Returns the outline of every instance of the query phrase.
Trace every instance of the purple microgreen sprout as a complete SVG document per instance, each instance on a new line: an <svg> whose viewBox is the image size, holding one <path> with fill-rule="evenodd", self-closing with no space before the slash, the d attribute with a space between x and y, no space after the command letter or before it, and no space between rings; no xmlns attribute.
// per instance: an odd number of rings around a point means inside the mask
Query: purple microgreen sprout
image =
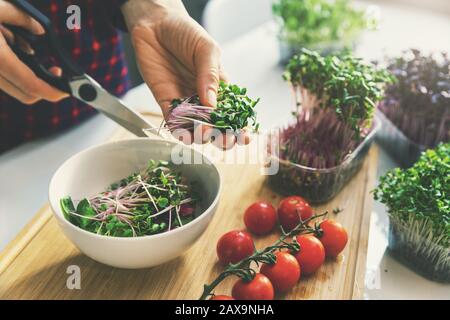
<svg viewBox="0 0 450 320"><path fill-rule="evenodd" d="M415 49L410 49L400 56L387 59L388 70L393 74L397 81L387 86L385 98L378 107L388 119L407 137L415 143L428 147L434 147L440 142L450 142L450 60L447 53L437 53L426 55Z"/></svg>

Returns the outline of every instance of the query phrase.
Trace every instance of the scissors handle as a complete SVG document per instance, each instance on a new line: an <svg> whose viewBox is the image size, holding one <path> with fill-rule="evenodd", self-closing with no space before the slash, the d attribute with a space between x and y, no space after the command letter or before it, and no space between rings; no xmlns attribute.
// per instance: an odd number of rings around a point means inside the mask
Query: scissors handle
<svg viewBox="0 0 450 320"><path fill-rule="evenodd" d="M60 78L54 75L46 69L43 65L39 63L35 55L25 52L21 49L17 43L13 44L10 44L11 49L22 62L26 65L34 72L36 76L52 86L64 92L71 94L71 91L68 80L65 73ZM25 40L36 52L36 46L30 41L30 37L26 36L27 31L19 27L9 25L5 26L15 35L15 37L19 36Z"/></svg>
<svg viewBox="0 0 450 320"><path fill-rule="evenodd" d="M17 7L41 24L45 31L44 35L33 35L29 31L17 26L5 25L15 36L21 38L28 43L35 52L45 49L50 51L58 61L63 72L62 76L58 77L49 72L41 63L39 63L34 55L24 52L17 43L10 45L12 49L21 61L25 63L38 77L64 92L71 94L71 90L69 85L70 79L83 75L84 73L80 67L72 61L70 57L60 44L51 22L45 15L25 0L9 0L9 2Z"/></svg>

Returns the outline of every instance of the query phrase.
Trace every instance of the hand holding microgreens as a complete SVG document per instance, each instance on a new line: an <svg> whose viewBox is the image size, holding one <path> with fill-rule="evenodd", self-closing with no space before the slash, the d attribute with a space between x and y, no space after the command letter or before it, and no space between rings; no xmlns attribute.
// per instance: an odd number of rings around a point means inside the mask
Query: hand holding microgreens
<svg viewBox="0 0 450 320"><path fill-rule="evenodd" d="M332 55L324 57L315 52L303 49L301 53L293 57L287 66L284 77L293 87L297 106L304 110L312 112L314 108L331 109L336 113L340 120L349 126L355 133L355 139L360 140L362 130L371 126L376 104L382 99L384 85L392 79L388 72L351 55L347 52L340 55Z"/></svg>
<svg viewBox="0 0 450 320"><path fill-rule="evenodd" d="M141 172L135 173L110 186L106 191L80 201L76 207L70 197L63 198L60 202L64 217L75 225L87 231L106 236L125 237L136 237L160 233L172 230L188 223L195 218L195 210L196 198L191 185L179 172L175 171L169 162L150 160L146 169Z"/></svg>
<svg viewBox="0 0 450 320"><path fill-rule="evenodd" d="M178 129L184 129L194 131L194 124L202 124L216 128L222 131L229 130L236 132L248 127L257 131L259 126L256 121L256 114L255 107L259 99L254 100L246 95L247 90L236 85L226 83L221 81L218 89L217 98L217 107L213 108L201 105L198 95L180 99L176 99L172 101L170 113L167 119L167 126L172 132Z"/></svg>

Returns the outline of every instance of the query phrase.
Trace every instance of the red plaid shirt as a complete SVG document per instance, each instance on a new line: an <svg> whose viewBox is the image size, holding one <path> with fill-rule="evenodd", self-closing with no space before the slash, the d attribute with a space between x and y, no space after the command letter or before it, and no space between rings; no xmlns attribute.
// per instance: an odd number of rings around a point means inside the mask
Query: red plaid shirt
<svg viewBox="0 0 450 320"><path fill-rule="evenodd" d="M124 94L129 88L128 70L124 58L124 53L121 42L121 36L113 25L114 15L119 12L120 4L125 1L77 0L73 1L35 0L30 2L51 19L56 29L57 34L63 45L85 72L93 77L112 93L119 96ZM0 153L26 141L51 134L73 126L97 113L93 108L73 98L68 98L57 103L41 101L31 106L23 104L11 97L0 91ZM66 26L67 15L66 10L70 4L77 4L81 9L81 28L77 30L69 30ZM39 58L48 66L57 65L51 56L46 55Z"/></svg>

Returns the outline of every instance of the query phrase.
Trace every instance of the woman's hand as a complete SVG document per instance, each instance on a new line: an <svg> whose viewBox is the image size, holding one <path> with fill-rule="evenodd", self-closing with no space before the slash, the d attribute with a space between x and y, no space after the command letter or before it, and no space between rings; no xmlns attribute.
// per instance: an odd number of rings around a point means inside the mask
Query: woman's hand
<svg viewBox="0 0 450 320"><path fill-rule="evenodd" d="M8 24L18 26L26 29L34 34L39 35L45 32L41 25L36 21L18 9L8 2L0 0L0 90L1 90L25 104L33 104L40 100L59 101L68 95L54 88L36 76L31 69L21 62L8 45L7 41L12 43L16 40L12 34L3 24ZM61 72L59 68L51 68L50 71L56 75L60 75Z"/></svg>
<svg viewBox="0 0 450 320"><path fill-rule="evenodd" d="M189 96L197 92L201 102L205 106L215 107L217 98L217 91L219 84L219 80L225 80L220 61L220 50L217 44L202 27L189 16L180 0L129 0L122 8L131 36L140 70L143 77L162 109L164 116L167 117L171 101L176 98Z"/></svg>

